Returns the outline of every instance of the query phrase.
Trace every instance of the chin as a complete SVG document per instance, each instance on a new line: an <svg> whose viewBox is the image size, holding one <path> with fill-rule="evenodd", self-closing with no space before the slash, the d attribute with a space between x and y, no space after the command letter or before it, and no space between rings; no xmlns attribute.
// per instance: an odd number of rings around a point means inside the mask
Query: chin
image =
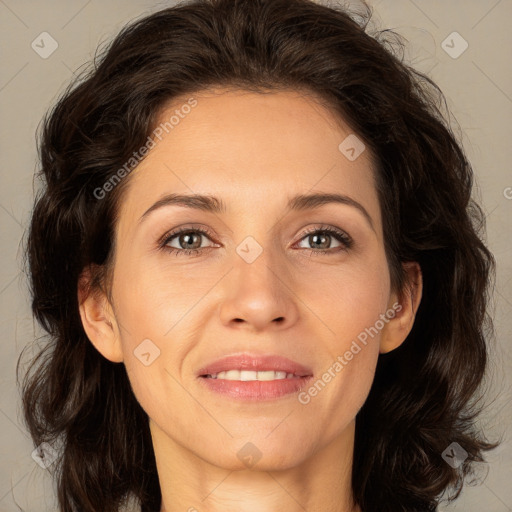
<svg viewBox="0 0 512 512"><path fill-rule="evenodd" d="M221 452L214 455L210 462L225 469L235 471L247 469L258 471L280 471L290 469L299 465L308 457L309 449L305 442L290 443L289 439L277 438L271 441L263 437L260 439L253 438L250 440L238 440L230 444L230 446L224 446Z"/></svg>

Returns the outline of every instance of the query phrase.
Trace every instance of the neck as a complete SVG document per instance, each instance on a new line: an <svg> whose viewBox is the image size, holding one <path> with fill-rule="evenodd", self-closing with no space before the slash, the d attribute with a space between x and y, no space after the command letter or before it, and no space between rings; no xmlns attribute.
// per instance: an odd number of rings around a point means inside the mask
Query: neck
<svg viewBox="0 0 512 512"><path fill-rule="evenodd" d="M294 467L283 469L277 468L255 469L232 469L212 464L174 441L151 420L150 425L162 496L161 512L221 512L232 511L257 512L281 510L292 512L303 512L307 510L322 510L326 512L360 512L360 508L354 504L351 485L355 423L351 423L340 436L318 450L313 456Z"/></svg>

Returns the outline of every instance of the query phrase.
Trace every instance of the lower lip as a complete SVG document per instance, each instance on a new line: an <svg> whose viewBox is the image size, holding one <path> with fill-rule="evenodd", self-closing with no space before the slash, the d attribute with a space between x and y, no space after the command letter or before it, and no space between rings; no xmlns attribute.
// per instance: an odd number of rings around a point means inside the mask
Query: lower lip
<svg viewBox="0 0 512 512"><path fill-rule="evenodd" d="M246 400L271 400L283 397L298 392L305 387L312 377L308 376L306 377L297 377L267 381L234 381L223 379L217 379L201 377L199 378L207 388L212 391L232 398Z"/></svg>

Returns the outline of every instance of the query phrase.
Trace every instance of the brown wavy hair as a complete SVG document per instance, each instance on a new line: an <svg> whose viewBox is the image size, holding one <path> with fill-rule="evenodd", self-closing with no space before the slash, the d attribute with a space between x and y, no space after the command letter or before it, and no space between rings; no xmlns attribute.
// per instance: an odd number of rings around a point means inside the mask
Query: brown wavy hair
<svg viewBox="0 0 512 512"><path fill-rule="evenodd" d="M432 80L403 63L403 41L391 31L368 31L371 9L365 6L359 14L308 0L193 0L157 12L128 25L95 59L94 67L71 84L43 121L39 140L41 189L37 195L25 244L34 315L46 332L44 346L31 362L23 378L22 398L25 421L36 446L44 442L60 447L58 462L49 468L56 480L60 512L118 512L129 496L138 501L143 512L160 511L161 495L147 416L133 394L123 363L112 363L98 353L86 336L79 315L77 290L80 273L89 265L98 270L90 290L103 286L112 262L112 243L118 209L129 175L100 201L94 194L150 136L162 107L174 98L217 86L255 91L304 90L312 92L349 124L375 156L375 172L383 223L385 247L394 290L405 290L401 262L418 261L424 280L423 296L412 331L400 348L379 357L375 379L367 401L357 415L353 480L354 497L364 512L434 511L442 495L455 498L485 451L494 447L475 426L481 410L482 387L493 328L487 306L496 263L482 240L485 216L472 197L473 171L450 125L445 98ZM441 454L454 441L466 450L468 458L457 469L446 463Z"/></svg>

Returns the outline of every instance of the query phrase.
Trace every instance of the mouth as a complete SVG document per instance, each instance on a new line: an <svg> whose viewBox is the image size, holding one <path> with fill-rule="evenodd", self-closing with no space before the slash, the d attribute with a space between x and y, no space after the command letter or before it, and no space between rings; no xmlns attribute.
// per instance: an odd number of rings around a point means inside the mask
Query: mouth
<svg viewBox="0 0 512 512"><path fill-rule="evenodd" d="M199 370L198 376L209 391L241 400L271 400L295 393L304 388L313 376L312 371L307 367L287 358L275 355L265 356L246 354L235 354L218 360Z"/></svg>

